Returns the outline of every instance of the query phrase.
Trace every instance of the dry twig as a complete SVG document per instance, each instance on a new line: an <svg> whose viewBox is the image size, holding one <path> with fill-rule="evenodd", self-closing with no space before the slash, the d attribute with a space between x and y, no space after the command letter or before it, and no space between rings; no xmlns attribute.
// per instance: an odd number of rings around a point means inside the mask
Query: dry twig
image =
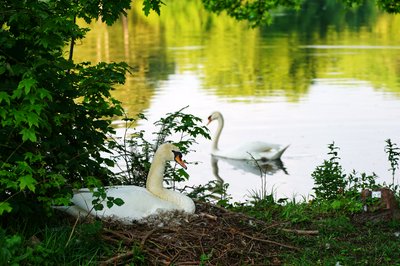
<svg viewBox="0 0 400 266"><path fill-rule="evenodd" d="M294 229L290 229L282 228L281 230L285 232L290 232L295 233L301 235L318 235L319 233L319 231L317 230L304 230Z"/></svg>

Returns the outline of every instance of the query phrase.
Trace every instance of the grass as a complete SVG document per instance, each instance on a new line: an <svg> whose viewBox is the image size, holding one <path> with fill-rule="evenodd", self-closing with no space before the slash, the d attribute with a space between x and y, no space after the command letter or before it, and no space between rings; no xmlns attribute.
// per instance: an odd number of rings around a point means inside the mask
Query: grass
<svg viewBox="0 0 400 266"><path fill-rule="evenodd" d="M394 234L400 230L399 223L392 225L386 223L382 223L366 225L355 225L345 217L333 217L335 218L324 219L313 225L320 233L318 236L311 239L298 239L303 245L302 251L294 255L288 255L285 259L286 263L290 265L336 265L338 262L341 265L400 265L400 239Z"/></svg>
<svg viewBox="0 0 400 266"><path fill-rule="evenodd" d="M360 223L352 214L333 211L327 212L307 203L288 204L285 206L275 206L270 202L264 201L264 205L260 202L253 207L239 207L235 210L263 219L267 219L272 223L286 223L288 227L299 230L318 231L318 235L300 235L290 232L286 233L294 245L301 248L299 252L282 253L284 265L400 265L400 221L392 221L370 222Z"/></svg>
<svg viewBox="0 0 400 266"><path fill-rule="evenodd" d="M94 265L99 257L111 254L117 247L110 246L101 240L99 236L102 227L101 223L97 222L89 224L79 224L75 227L73 223L69 223L64 220L51 219L44 224L31 227L29 220L19 221L20 230L18 235L20 236L22 241L16 241L10 250L12 251L12 256L1 256L0 265L17 265L21 264L30 265Z"/></svg>

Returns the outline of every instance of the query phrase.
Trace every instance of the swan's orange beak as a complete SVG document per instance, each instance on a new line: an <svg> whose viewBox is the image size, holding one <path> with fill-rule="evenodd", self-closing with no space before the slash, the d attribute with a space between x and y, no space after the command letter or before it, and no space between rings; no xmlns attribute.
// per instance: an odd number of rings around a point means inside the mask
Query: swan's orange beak
<svg viewBox="0 0 400 266"><path fill-rule="evenodd" d="M174 152L175 155L174 160L185 169L187 169L187 167L185 163L183 162L182 158L182 154L179 152Z"/></svg>

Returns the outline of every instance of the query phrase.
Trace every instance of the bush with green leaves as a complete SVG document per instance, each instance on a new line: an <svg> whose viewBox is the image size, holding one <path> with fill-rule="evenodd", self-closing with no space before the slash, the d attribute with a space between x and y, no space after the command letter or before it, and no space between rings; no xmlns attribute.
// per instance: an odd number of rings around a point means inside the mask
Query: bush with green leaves
<svg viewBox="0 0 400 266"><path fill-rule="evenodd" d="M116 178L108 167L112 162L103 156L108 150L107 144L108 134L115 132L111 125L111 118L122 115L123 111L119 102L114 99L110 93L114 86L125 82L125 76L130 67L124 63L100 63L93 65L88 62L73 62L73 49L76 41L83 38L88 30L75 24L77 19L83 19L87 22L100 19L109 25L113 24L130 6L131 0L101 0L97 1L85 0L70 1L62 0L35 0L19 1L3 0L0 9L0 148L0 215L7 213L26 215L38 206L48 208L52 205L67 204L72 194L72 189L84 186L95 187L115 182ZM143 0L143 10L147 15L152 9L159 13L161 2L148 0ZM69 46L69 53L64 52Z"/></svg>
<svg viewBox="0 0 400 266"><path fill-rule="evenodd" d="M21 251L22 247L22 237L18 235L6 235L6 231L1 228L0 229L0 264L3 265L18 265L18 263L21 259L18 253Z"/></svg>
<svg viewBox="0 0 400 266"><path fill-rule="evenodd" d="M395 178L396 170L399 169L400 152L400 148L399 147L398 148L396 143L392 142L392 139L388 139L384 142L386 142L385 151L388 157L389 158L387 158L390 164L390 167L389 171L391 172L392 178L392 184L389 186L393 188L391 189L397 190L399 185L398 182L395 182Z"/></svg>
<svg viewBox="0 0 400 266"><path fill-rule="evenodd" d="M116 174L119 183L126 184L144 186L146 182L147 175L151 165L151 160L155 152L160 145L165 142L174 140L174 144L179 147L183 155L191 151L190 148L196 142L196 138L200 136L210 139L208 128L201 124L202 120L198 117L184 112L185 107L177 111L171 113L167 113L166 116L161 118L153 124L159 129L153 133L154 138L151 140L146 139L145 130L138 130L132 127L138 120L125 118L124 135L119 139L115 139L111 142L109 147L115 152L113 159L118 167ZM164 180L168 183L180 182L186 180L189 176L184 168L174 169L172 165L167 164L165 171ZM143 114L139 114L137 119L147 120Z"/></svg>
<svg viewBox="0 0 400 266"><path fill-rule="evenodd" d="M330 158L324 161L322 165L318 166L311 175L314 180L315 188L314 186L315 195L317 199L334 199L338 197L338 194L343 194L346 185L346 181L345 179L346 175L343 171L342 167L339 162L338 151L339 148L333 143L328 145L329 152Z"/></svg>
<svg viewBox="0 0 400 266"><path fill-rule="evenodd" d="M364 173L358 173L354 170L349 174L345 174L339 161L338 150L339 148L333 143L328 145L330 158L328 160L324 160L323 164L317 167L311 175L314 180L315 201L318 202L320 207L333 210L342 210L352 212L350 213L361 211L363 207L363 203L361 202L360 193L363 189L374 189L378 187L376 183L377 175L373 173L369 175Z"/></svg>
<svg viewBox="0 0 400 266"><path fill-rule="evenodd" d="M115 84L123 84L128 66L124 63L100 63L94 66L87 63L74 63L72 56L72 48L68 59L64 57L64 49L69 44L85 36L87 29L79 27L75 22L76 18L83 18L88 21L99 18L111 25L125 8L129 8L130 1L126 0L93 2L94 1L33 1L16 1L4 0L0 8L0 78L0 147L0 215L11 211L28 213L31 205L42 205L46 207L55 204L66 204L69 200L72 188L84 185L93 185L87 180L97 180L101 183L109 183L110 170L103 166L104 160L99 152L108 150L105 144L107 134L114 132L109 118L122 114L122 109L118 101L111 97L110 92ZM24 208L18 208L19 202L25 202Z"/></svg>

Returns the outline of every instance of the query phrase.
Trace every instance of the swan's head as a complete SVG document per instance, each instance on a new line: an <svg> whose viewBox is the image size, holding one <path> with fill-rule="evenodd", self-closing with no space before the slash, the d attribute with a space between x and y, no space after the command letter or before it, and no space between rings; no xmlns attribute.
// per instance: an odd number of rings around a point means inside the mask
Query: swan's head
<svg viewBox="0 0 400 266"><path fill-rule="evenodd" d="M183 161L182 158L182 154L177 146L176 146L171 143L165 143L161 145L160 145L156 153L160 155L164 160L173 161L174 161L180 165L185 169L187 169L187 167Z"/></svg>
<svg viewBox="0 0 400 266"><path fill-rule="evenodd" d="M208 125L213 121L221 118L222 116L222 114L220 112L216 111L214 112L208 117L208 121L207 125Z"/></svg>

